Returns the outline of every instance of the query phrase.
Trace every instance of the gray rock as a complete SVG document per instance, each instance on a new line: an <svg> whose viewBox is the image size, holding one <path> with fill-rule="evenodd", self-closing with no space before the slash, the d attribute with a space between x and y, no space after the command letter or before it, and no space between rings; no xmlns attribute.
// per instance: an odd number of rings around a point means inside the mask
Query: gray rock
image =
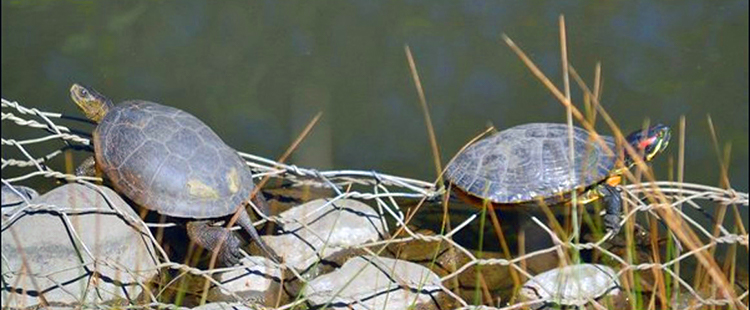
<svg viewBox="0 0 750 310"><path fill-rule="evenodd" d="M7 186L3 183L1 193L2 191L2 214L9 215L10 214L19 207L26 205L27 202L32 199L39 196L38 192L31 188L24 186L17 185Z"/></svg>
<svg viewBox="0 0 750 310"><path fill-rule="evenodd" d="M258 308L249 307L240 303L215 302L213 303L208 303L201 306L195 307L191 309L195 310L254 310Z"/></svg>
<svg viewBox="0 0 750 310"><path fill-rule="evenodd" d="M115 192L105 187L98 187L111 201L112 205L108 204L100 193L92 188L79 184L66 184L32 200L27 208L8 218L3 217L2 228L3 279L2 286L2 304L14 307L24 307L42 304L42 297L49 304L89 305L120 300L133 300L143 291L137 282L143 283L156 274L154 249L144 233L146 229L139 225L140 218ZM134 219L136 224L132 227L124 218ZM84 246L88 249L95 260L85 251ZM112 212L119 211L122 216Z"/></svg>
<svg viewBox="0 0 750 310"><path fill-rule="evenodd" d="M272 264L271 261L264 257L254 256L249 258L242 258L240 266L235 266L232 270L215 275L215 279L221 284L220 288L215 286L210 289L208 299L210 301L228 301L233 302L238 301L247 302L269 306L275 305L278 299L282 305L289 299L281 288L282 273L280 269ZM233 294L241 298L239 301ZM280 300L277 294L282 294Z"/></svg>
<svg viewBox="0 0 750 310"><path fill-rule="evenodd" d="M361 256L349 260L339 269L331 273L314 278L303 290L303 294L313 306L321 306L326 309L406 309L413 306L418 309L445 309L450 307L443 304L435 304L445 300L442 284L438 276L428 269L420 265L406 261L374 256Z"/></svg>
<svg viewBox="0 0 750 310"><path fill-rule="evenodd" d="M574 306L582 306L588 304L590 300L597 300L605 296L616 296L622 293L616 273L613 269L605 265L589 264L582 264L562 267L546 271L528 280L518 292L523 301L535 301L533 309L541 309L547 305Z"/></svg>
<svg viewBox="0 0 750 310"><path fill-rule="evenodd" d="M274 236L262 236L265 242L283 258L286 264L300 270L306 269L321 259L346 248L378 240L385 234L380 217L377 212L367 205L356 200L341 199L329 204L330 199L317 199L285 211L279 215L282 219L282 233Z"/></svg>

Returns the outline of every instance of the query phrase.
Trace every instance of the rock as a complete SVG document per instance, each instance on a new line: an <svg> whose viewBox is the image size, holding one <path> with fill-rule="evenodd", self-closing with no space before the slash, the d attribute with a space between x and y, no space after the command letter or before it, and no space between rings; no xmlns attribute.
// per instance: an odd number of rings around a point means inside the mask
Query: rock
<svg viewBox="0 0 750 310"><path fill-rule="evenodd" d="M232 270L215 275L216 280L221 283L221 287L214 286L210 289L208 299L211 301L229 301L234 302L238 301L247 302L269 306L275 306L277 301L281 304L288 302L288 297L281 288L282 271L279 268L271 264L271 261L264 257L254 256L249 258L242 258L240 266L235 266ZM240 297L239 301L232 293ZM282 294L281 298L277 294Z"/></svg>
<svg viewBox="0 0 750 310"><path fill-rule="evenodd" d="M281 234L270 236L262 236L266 244L276 251L284 260L286 264L299 270L304 270L320 260L332 254L350 247L373 241L378 240L385 234L380 217L370 206L356 200L346 199L340 199L330 203L331 199L319 199L305 203L280 214L282 221Z"/></svg>
<svg viewBox="0 0 750 310"><path fill-rule="evenodd" d="M15 185L11 186L7 186L3 184L2 187L2 214L6 215L10 215L15 210L19 207L26 205L27 201L39 196L38 192L31 188L25 186Z"/></svg>
<svg viewBox="0 0 750 310"><path fill-rule="evenodd" d="M133 300L143 291L137 282L144 283L157 272L154 248L145 234L146 228L138 224L141 219L115 192L105 187L96 187L111 200L112 205L107 204L104 198L96 189L80 184L66 184L32 200L30 204L40 204L42 208L27 208L11 218L3 218L2 229L2 252L7 261L3 260L2 305L13 307L25 307L48 303L70 305L111 303L124 300ZM97 260L92 259L84 249L84 245ZM124 219L129 218L136 222L133 226ZM62 214L67 214L68 222Z"/></svg>
<svg viewBox="0 0 750 310"><path fill-rule="evenodd" d="M709 309L709 306L701 306L699 299L691 293L683 289L681 289L679 293L672 296L671 304L670 305L671 309Z"/></svg>
<svg viewBox="0 0 750 310"><path fill-rule="evenodd" d="M328 309L413 309L446 309L451 309L448 299L445 295L439 277L428 269L420 265L406 261L374 256L360 256L347 261L341 268L331 273L314 278L303 290L303 294L313 306Z"/></svg>
<svg viewBox="0 0 750 310"><path fill-rule="evenodd" d="M497 264L474 266L465 269L456 276L445 281L443 285L453 291L465 300L474 300L476 290L487 289L493 297L509 300L515 292L514 288L515 284L514 279L523 280L523 276L516 270L508 266ZM447 243L443 241L426 241L419 239L396 243L389 245L388 252L396 258L414 262L429 268L439 276L443 277L453 272L464 265L471 263L472 258L459 249L453 248ZM554 252L536 254L525 259L522 264L529 273L533 274L559 266L558 254ZM482 259L502 259L507 257L503 254L496 252L481 251ZM475 257L479 257L481 253L477 251L469 250ZM429 236L435 233L422 231L422 233ZM380 246L376 246L370 249L376 251ZM483 302L492 302L487 300Z"/></svg>
<svg viewBox="0 0 750 310"><path fill-rule="evenodd" d="M208 303L201 306L195 307L191 309L195 310L255 310L256 308L249 307L240 303L215 302L213 303Z"/></svg>
<svg viewBox="0 0 750 310"><path fill-rule="evenodd" d="M589 304L589 300L599 300L600 304L607 305L613 302L618 306L624 297L615 271L608 266L592 264L581 264L552 269L540 274L527 281L519 291L520 299L524 301L537 301L532 308L537 309L546 309L548 305L552 308L562 306L583 306ZM613 296L611 300L603 301L599 299L606 296ZM613 309L620 309L616 305Z"/></svg>

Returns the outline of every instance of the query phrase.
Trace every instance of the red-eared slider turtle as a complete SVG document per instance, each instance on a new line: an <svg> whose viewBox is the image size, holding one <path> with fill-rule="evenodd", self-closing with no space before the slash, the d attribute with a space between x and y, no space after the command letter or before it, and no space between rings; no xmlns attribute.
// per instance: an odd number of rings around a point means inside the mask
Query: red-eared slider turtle
<svg viewBox="0 0 750 310"><path fill-rule="evenodd" d="M254 188L251 172L236 152L222 141L208 126L192 115L179 109L141 100L125 101L116 105L93 89L75 84L70 89L71 98L87 117L98 124L93 133L94 158L96 170L101 171L117 191L142 207L176 218L196 219L188 222L187 228L189 236L195 243L211 251L222 238L228 237L219 251L220 262L233 266L242 256L239 250L240 240L223 227L208 226L208 219L225 218L240 208L240 215L237 222L271 258L278 261L278 257L260 239L245 209L245 203ZM257 194L257 204L267 213L267 207Z"/></svg>
<svg viewBox="0 0 750 310"><path fill-rule="evenodd" d="M579 201L586 202L602 197L606 210L604 223L608 230L618 231L622 202L619 192L614 187L623 171L635 164L625 151L623 168L617 165L618 151L613 137L600 136L612 152L607 151L590 137L589 132L576 126L573 133L575 156L573 161L569 156L568 126L564 124L544 123L530 123L504 130L474 143L461 152L446 169L446 180L468 194L501 205L518 205L543 203L551 205L567 202L573 189L581 194ZM644 160L649 161L668 146L671 133L668 127L660 124L633 133L626 137L627 142L644 155ZM573 176L569 173L572 164Z"/></svg>

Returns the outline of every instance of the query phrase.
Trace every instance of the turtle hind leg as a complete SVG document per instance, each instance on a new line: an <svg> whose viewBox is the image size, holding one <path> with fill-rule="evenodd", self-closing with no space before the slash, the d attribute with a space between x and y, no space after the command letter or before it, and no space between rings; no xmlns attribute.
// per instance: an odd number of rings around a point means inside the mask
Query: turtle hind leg
<svg viewBox="0 0 750 310"><path fill-rule="evenodd" d="M240 251L241 240L228 229L224 227L218 227L210 226L208 221L191 221L187 223L187 232L191 240L203 248L209 251L213 251L221 242L221 248L219 249L218 258L219 263L229 267L238 264L243 255Z"/></svg>
<svg viewBox="0 0 750 310"><path fill-rule="evenodd" d="M608 230L612 231L614 235L618 233L621 225L619 224L622 211L622 205L623 203L622 198L618 190L609 184L604 183L597 188L605 207L605 214L603 218L605 227Z"/></svg>
<svg viewBox="0 0 750 310"><path fill-rule="evenodd" d="M260 237L257 231L253 225L251 220L247 212L242 208L237 222L251 237L257 244L260 249L268 255L271 260L278 264L282 262L281 258L276 252L266 245Z"/></svg>

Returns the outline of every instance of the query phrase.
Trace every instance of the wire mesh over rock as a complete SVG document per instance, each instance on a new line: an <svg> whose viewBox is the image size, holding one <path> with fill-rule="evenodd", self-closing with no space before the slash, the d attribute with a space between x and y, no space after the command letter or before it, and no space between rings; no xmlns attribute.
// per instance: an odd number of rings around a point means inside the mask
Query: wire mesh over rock
<svg viewBox="0 0 750 310"><path fill-rule="evenodd" d="M279 267L272 264L270 260L264 257L254 256L241 259L241 265L232 267L231 270L215 275L215 278L220 284L210 289L208 299L211 301L224 301L233 302L240 301L252 304L260 304L268 306L272 306L278 301L285 304L288 299L285 293L281 288L282 272ZM242 299L238 300L234 296L238 296Z"/></svg>
<svg viewBox="0 0 750 310"><path fill-rule="evenodd" d="M32 199L39 196L38 192L30 187L22 186L2 185L2 214L11 214L15 211L17 207L21 207L27 204Z"/></svg>
<svg viewBox="0 0 750 310"><path fill-rule="evenodd" d="M2 231L3 275L2 302L4 306L21 307L53 304L92 305L121 300L128 302L135 299L142 291L143 286L156 272L156 256L145 227L135 212L113 191L105 187L72 183L62 186L34 199L27 205L9 216L3 215Z"/></svg>
<svg viewBox="0 0 750 310"><path fill-rule="evenodd" d="M366 239L346 248L368 252L372 256L382 256L381 248L414 247L414 242L422 243L418 262L426 266L434 260L444 269L437 272L440 283L456 282L463 284L442 292L458 309L521 309L528 304L511 302L493 291L483 294L491 285L514 283L513 274L517 274L518 286L535 275L555 267L545 263L545 256L554 255L561 261L571 253L586 251L601 261L606 259L616 272L624 291L660 307L670 301L664 290L679 292L682 300L689 300L690 310L709 307L747 309L748 291L746 269L735 262L747 257L748 233L740 223L747 220L748 194L731 189L681 182L646 181L618 187L627 208L622 220L622 237L632 233L628 227L637 222L656 232L658 251L671 246L674 250L669 256L650 249L644 253L653 260L632 260L608 247L609 237L594 234L592 239L566 238L551 225L536 218L530 218L541 230L542 237L552 241L551 245L525 253L492 253L467 248L460 236L467 227L476 227L486 222L480 209L470 209L467 215L434 235L412 228L410 219L421 218L445 193L441 187L429 182L372 171L348 170L319 170L287 164L245 153L239 153L256 178L271 177L293 189L323 188L332 194L328 201L357 200L369 204L365 217L380 236ZM76 134L62 123L61 114L26 107L16 102L2 99L2 126L18 126L38 136L21 135L9 130L2 130L2 180L4 185L50 184L63 180L89 185L102 179L76 176L62 171L61 156L73 146L87 147L91 143L84 135ZM113 268L122 277L137 275L148 267L110 264L110 259L99 259L95 265L90 259L98 254L103 232L76 239L80 255L71 267L56 267L45 274L32 270L42 280L74 270ZM14 236L8 228L14 224L3 219L3 285L15 283L17 270L5 267L36 251L35 245L48 241L50 235L24 234ZM228 269L202 270L171 260L153 236L140 232L142 237L149 239L159 256L159 267L180 276L188 274L217 287L225 287L214 276ZM78 232L77 222L68 220L90 215L57 202L53 205L28 204L24 210L44 210L54 224ZM334 255L328 251L341 240L329 238L327 230L305 240L318 240L304 257L314 261ZM132 309L176 307L176 301L165 296L168 292L156 290L143 301L133 300ZM268 216L254 224L272 222L285 230L284 234L310 230L302 224L279 216ZM287 310L313 304L313 295L296 295L276 308ZM85 292L87 297L97 295L103 278L91 277L87 287L77 287L76 294ZM131 228L147 226L157 229L179 225L171 222L141 222L136 218ZM311 273L296 274L296 268L286 268L301 288L309 285ZM3 286L3 307L10 300L18 300L18 293ZM482 278L483 274L506 268L506 279ZM715 214L726 215L724 220L706 221L706 208L715 208ZM733 281L734 291L720 295L717 283ZM97 211L88 222L101 223L110 213ZM656 276L672 278L671 287L659 288ZM646 279L651 274L651 283L628 283L623 279L636 278ZM92 307L112 308L101 299L90 301ZM367 279L362 271L348 286L355 286ZM449 200L445 215L449 218L457 206ZM6 239L15 242L15 250L5 251ZM211 306L239 308L238 304L218 303ZM400 268L395 268L393 280L402 279ZM344 207L340 212L339 222L343 222L347 212ZM449 248L457 253L447 256L441 250ZM288 259L280 268L295 266ZM342 290L331 292L333 296L343 297ZM606 309L605 305L591 304L595 309ZM421 199L433 205L416 205ZM432 243L436 245L434 254L429 256ZM29 305L38 304L39 300L29 299ZM475 292L481 292L482 298L477 301ZM701 277L702 281L693 281L694 275ZM405 282L402 288L415 286ZM133 217L124 213L120 219ZM107 197L115 197L109 190ZM235 300L243 300L234 293ZM401 210L410 210L408 216ZM633 304L626 309L638 308ZM727 252L735 255L723 257ZM205 293L190 291L194 295Z"/></svg>
<svg viewBox="0 0 750 310"><path fill-rule="evenodd" d="M441 304L447 300L441 296L444 289L438 276L428 269L417 264L405 261L373 256L363 256L354 258L348 261L339 269L331 273L316 278L310 282L303 292L313 306L325 309L371 309L398 310L411 308L420 309L449 309L446 304Z"/></svg>
<svg viewBox="0 0 750 310"><path fill-rule="evenodd" d="M233 303L223 302L216 302L212 303L208 303L198 307L192 308L194 310L256 310L257 307L248 306L242 303L237 302Z"/></svg>
<svg viewBox="0 0 750 310"><path fill-rule="evenodd" d="M350 247L381 239L385 234L384 222L375 210L363 203L353 199L317 199L292 208L280 214L281 233L273 236L262 236L265 242L277 253L284 258L285 263L299 270L303 270L322 259L334 253Z"/></svg>
<svg viewBox="0 0 750 310"><path fill-rule="evenodd" d="M617 296L622 294L616 272L608 266L592 264L579 264L553 269L537 275L526 282L519 292L522 299L535 302L535 309L542 309L544 305L556 306L582 306L588 304L590 300L597 300L605 296Z"/></svg>

